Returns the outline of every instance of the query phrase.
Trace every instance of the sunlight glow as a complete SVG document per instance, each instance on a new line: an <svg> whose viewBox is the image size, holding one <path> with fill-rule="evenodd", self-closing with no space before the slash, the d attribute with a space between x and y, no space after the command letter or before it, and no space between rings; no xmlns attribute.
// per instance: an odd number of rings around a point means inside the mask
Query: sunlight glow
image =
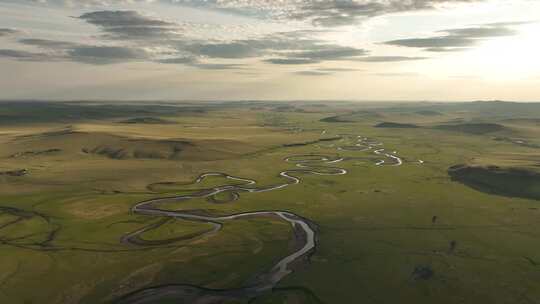
<svg viewBox="0 0 540 304"><path fill-rule="evenodd" d="M471 64L484 71L483 77L487 79L500 80L506 80L510 79L515 80L527 78L531 77L540 70L540 61L538 57L540 53L540 41L537 36L540 31L540 23L535 23L522 27L518 35L510 37L505 37L484 42L476 49L469 52L467 60Z"/></svg>

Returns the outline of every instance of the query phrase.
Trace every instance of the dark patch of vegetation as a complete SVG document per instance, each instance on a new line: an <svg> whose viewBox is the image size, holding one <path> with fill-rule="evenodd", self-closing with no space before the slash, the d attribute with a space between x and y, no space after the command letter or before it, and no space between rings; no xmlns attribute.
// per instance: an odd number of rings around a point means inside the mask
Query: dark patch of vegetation
<svg viewBox="0 0 540 304"><path fill-rule="evenodd" d="M18 136L18 139L35 138L59 137L66 135L76 134L75 130L74 132L71 126L60 130L52 131L45 132L37 134L24 135Z"/></svg>
<svg viewBox="0 0 540 304"><path fill-rule="evenodd" d="M158 141L152 142L146 141L130 140L131 144L120 143L116 146L108 145L101 145L91 148L83 148L81 152L88 154L93 154L107 157L112 159L121 160L136 158L134 159L163 159L176 160L180 159L182 151L183 151L185 146L190 145L192 143L181 141Z"/></svg>
<svg viewBox="0 0 540 304"><path fill-rule="evenodd" d="M122 121L119 123L130 124L175 124L175 122L154 117L136 117L138 118L134 118Z"/></svg>
<svg viewBox="0 0 540 304"><path fill-rule="evenodd" d="M479 191L492 194L510 197L517 197L529 199L540 200L540 173L530 170L514 168L503 168L496 166L481 167L477 166L457 165L449 168L448 173L451 177L453 181L459 182Z"/></svg>
<svg viewBox="0 0 540 304"><path fill-rule="evenodd" d="M435 129L459 132L477 135L481 135L491 133L507 130L507 128L499 124L491 123L463 123L465 124L445 125L439 125L434 127Z"/></svg>
<svg viewBox="0 0 540 304"><path fill-rule="evenodd" d="M375 128L419 128L419 126L412 124L401 123L387 122L383 122L376 125L375 124Z"/></svg>
<svg viewBox="0 0 540 304"><path fill-rule="evenodd" d="M334 123L352 123L360 121L364 119L372 119L381 118L382 116L381 114L374 112L361 110L363 111L355 111L351 113L338 115L324 118L320 120L321 122Z"/></svg>
<svg viewBox="0 0 540 304"><path fill-rule="evenodd" d="M61 149L53 148L51 149L49 149L37 151L28 151L16 153L10 156L10 158L16 158L37 156L44 155L55 154L63 151Z"/></svg>
<svg viewBox="0 0 540 304"><path fill-rule="evenodd" d="M431 279L434 275L434 272L430 266L420 265L418 267L417 265L413 271L412 276L413 280L427 280Z"/></svg>
<svg viewBox="0 0 540 304"><path fill-rule="evenodd" d="M17 177L24 176L28 174L28 170L26 169L19 169L19 170L1 171L0 172L0 176L6 176Z"/></svg>
<svg viewBox="0 0 540 304"><path fill-rule="evenodd" d="M104 156L108 157L112 159L126 159L128 158L128 154L125 150L121 148L117 148L106 146L101 146L91 149L84 148L81 150L85 153L90 154L95 154Z"/></svg>
<svg viewBox="0 0 540 304"><path fill-rule="evenodd" d="M342 118L343 117L339 115L337 116L333 116L324 118L320 120L321 122L334 123L342 123L353 122L355 121L346 120Z"/></svg>
<svg viewBox="0 0 540 304"><path fill-rule="evenodd" d="M416 112L416 114L422 115L425 116L442 116L443 114L437 111L429 110L421 110Z"/></svg>
<svg viewBox="0 0 540 304"><path fill-rule="evenodd" d="M456 249L457 245L457 241L453 240L452 240L449 245L449 253L454 253Z"/></svg>
<svg viewBox="0 0 540 304"><path fill-rule="evenodd" d="M533 259L529 257L525 256L524 258L532 265L535 266L535 267L540 265L540 264Z"/></svg>
<svg viewBox="0 0 540 304"><path fill-rule="evenodd" d="M283 106L278 106L273 109L273 111L280 112L299 112L301 113L306 111L304 109L289 105L281 105Z"/></svg>

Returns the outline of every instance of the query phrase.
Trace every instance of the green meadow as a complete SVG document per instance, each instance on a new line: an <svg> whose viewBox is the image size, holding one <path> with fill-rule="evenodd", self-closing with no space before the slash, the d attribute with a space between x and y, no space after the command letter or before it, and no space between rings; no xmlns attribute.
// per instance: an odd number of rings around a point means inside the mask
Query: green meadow
<svg viewBox="0 0 540 304"><path fill-rule="evenodd" d="M186 194L223 185L239 185L238 181L215 176L193 185L199 175L208 172L223 172L233 176L254 180L262 187L285 182L280 172L297 168L285 158L295 155L326 155L345 160L331 165L348 170L346 175L298 174L301 183L271 191L256 193L241 192L237 201L231 201L231 193L220 193L218 202L201 198L165 204L168 209L223 215L264 210L289 211L315 222L318 244L275 288L259 296L235 300L230 303L536 303L540 297L540 176L540 104L511 104L503 102L478 102L463 104L384 104L293 102L218 102L195 104L112 105L76 103L3 104L0 113L0 302L13 304L48 303L115 303L125 295L156 286L183 284L218 290L239 288L295 250L295 231L285 222L273 217L254 217L225 222L219 231L208 233L214 227L209 223L131 213L131 208L139 202L155 198ZM339 149L356 143L358 136L382 143L386 153L393 152L404 161L399 167L371 151ZM148 242L178 238L174 243L140 246L120 242L123 235L153 224L159 226L140 235ZM35 117L36 106L43 115ZM387 163L376 165L381 158Z"/></svg>

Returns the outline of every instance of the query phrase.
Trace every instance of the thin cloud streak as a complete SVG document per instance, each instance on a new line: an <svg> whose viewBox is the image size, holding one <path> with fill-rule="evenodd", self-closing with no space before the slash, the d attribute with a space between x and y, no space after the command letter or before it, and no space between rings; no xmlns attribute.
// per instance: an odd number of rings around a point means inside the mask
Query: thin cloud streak
<svg viewBox="0 0 540 304"><path fill-rule="evenodd" d="M442 35L423 38L412 38L392 40L383 43L387 45L414 48L419 48L429 52L451 52L469 49L485 39L512 36L516 35L518 31L510 27L525 24L528 22L508 22L506 23L493 23L470 27L449 29L438 31Z"/></svg>

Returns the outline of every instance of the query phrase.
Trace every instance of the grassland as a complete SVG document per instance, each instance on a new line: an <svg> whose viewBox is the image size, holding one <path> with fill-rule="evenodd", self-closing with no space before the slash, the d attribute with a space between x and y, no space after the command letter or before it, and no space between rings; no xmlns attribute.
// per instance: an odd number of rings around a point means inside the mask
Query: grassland
<svg viewBox="0 0 540 304"><path fill-rule="evenodd" d="M539 172L540 105L493 102L462 104L376 104L334 103L227 102L191 104L112 105L89 103L5 103L0 108L0 172L22 172L26 174L0 174L0 303L116 303L126 295L153 286L183 284L212 289L233 289L245 285L293 250L295 235L288 224L275 218L245 218L227 222L218 233L184 239L180 237L203 234L213 228L208 223L169 219L141 236L147 241L180 238L167 246L140 246L121 243L122 235L165 220L129 212L136 203L153 198L183 194L236 182L218 177L209 178L198 184L191 184L203 172L220 172L257 181L260 186L282 183L279 172L295 168L283 160L290 155L323 154L347 159L338 165L349 173L338 176L303 175L301 183L278 190L258 193L242 193L239 200L231 202L230 192L218 195L218 202L201 198L175 203L167 207L202 213L229 214L262 210L287 210L317 223L317 249L272 291L250 299L230 300L235 303L536 303L540 297L540 207L535 197L520 195L526 192L519 184L538 194L537 181L510 175L494 178L476 175L483 187L453 180L447 169L459 164L474 168L498 168L504 172ZM369 151L336 149L351 144L339 134L359 135L384 143L386 151L396 151L403 160L402 166L375 166L381 157ZM418 126L414 128L376 128L384 122ZM512 191L500 192L501 187L510 187Z"/></svg>

